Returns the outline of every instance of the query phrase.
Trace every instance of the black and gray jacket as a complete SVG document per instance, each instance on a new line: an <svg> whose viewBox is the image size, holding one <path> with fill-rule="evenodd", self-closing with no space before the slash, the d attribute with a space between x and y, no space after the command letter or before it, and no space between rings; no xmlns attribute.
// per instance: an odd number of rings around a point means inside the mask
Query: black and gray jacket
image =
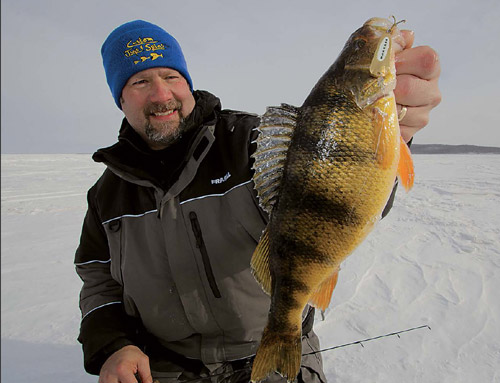
<svg viewBox="0 0 500 383"><path fill-rule="evenodd" d="M250 155L259 117L245 113L221 110L219 100L209 93L197 91L195 95L197 102L189 122L197 127L175 147L163 153L150 151L124 119L118 144L95 152L93 159L108 166L105 172L88 193L88 208L76 257L76 269L83 282L80 298L80 307L83 315L79 339L83 346L86 370L97 375L106 358L113 352L128 344L139 344L151 334L163 346L185 357L199 360L206 365L245 358L255 354L267 316L270 300L252 276L249 265L252 254L267 222L267 217L259 207L253 187ZM310 356L304 364L323 377L319 356ZM318 348L317 341L304 337L306 351Z"/></svg>

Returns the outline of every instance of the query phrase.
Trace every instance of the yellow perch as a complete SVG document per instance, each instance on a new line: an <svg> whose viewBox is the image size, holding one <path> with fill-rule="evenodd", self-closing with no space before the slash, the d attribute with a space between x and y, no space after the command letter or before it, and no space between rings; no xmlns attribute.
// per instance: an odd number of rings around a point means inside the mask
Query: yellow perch
<svg viewBox="0 0 500 383"><path fill-rule="evenodd" d="M373 17L351 35L340 55L315 86L300 108L287 105L269 108L262 118L254 165L254 180L261 204L271 214L269 222L254 253L251 264L256 279L271 297L269 316L253 366L251 381L260 381L276 370L292 382L299 372L301 361L301 314L308 303L323 310L328 307L341 262L359 245L379 218L393 188L397 174L407 191L413 185L413 167L408 147L401 139L393 91L396 79L394 54L403 48L404 41L395 21Z"/></svg>

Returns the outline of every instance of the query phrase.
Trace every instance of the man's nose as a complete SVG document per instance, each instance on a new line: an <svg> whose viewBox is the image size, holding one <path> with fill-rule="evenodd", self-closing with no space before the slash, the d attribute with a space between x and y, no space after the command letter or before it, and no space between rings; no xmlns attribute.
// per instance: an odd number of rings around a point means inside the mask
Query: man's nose
<svg viewBox="0 0 500 383"><path fill-rule="evenodd" d="M157 103L166 102L170 101L173 97L173 95L171 90L167 85L160 81L154 81L151 89L150 96L150 101L153 102Z"/></svg>

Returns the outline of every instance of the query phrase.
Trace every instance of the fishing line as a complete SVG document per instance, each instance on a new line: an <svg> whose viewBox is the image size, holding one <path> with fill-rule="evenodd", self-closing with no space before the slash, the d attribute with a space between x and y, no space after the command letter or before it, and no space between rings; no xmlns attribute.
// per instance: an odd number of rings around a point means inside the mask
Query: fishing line
<svg viewBox="0 0 500 383"><path fill-rule="evenodd" d="M400 339L400 334L401 334L426 328L430 330L432 329L429 325L425 324L420 326L398 331L390 333L348 343L331 347L316 351L302 354L302 356L312 355L336 349L350 346L358 344L364 347L363 343L365 343L387 337L396 336ZM251 366L231 371L228 371L212 375L205 377L196 378L187 380L181 380L180 383L200 382L209 379L220 377L226 375L230 376L236 373L251 370ZM155 381L161 382L161 380L156 379Z"/></svg>

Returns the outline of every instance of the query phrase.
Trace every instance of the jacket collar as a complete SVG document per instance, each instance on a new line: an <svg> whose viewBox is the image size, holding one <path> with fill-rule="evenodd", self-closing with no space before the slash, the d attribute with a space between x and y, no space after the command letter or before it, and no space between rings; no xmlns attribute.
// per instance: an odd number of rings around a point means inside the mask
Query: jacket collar
<svg viewBox="0 0 500 383"><path fill-rule="evenodd" d="M165 190L174 183L183 167L187 162L191 148L199 135L201 129L205 126L214 125L221 108L220 99L206 91L194 91L196 103L192 112L187 118L186 122L190 128L187 133L177 142L165 149L157 151L151 149L134 130L125 118L123 119L117 143L110 147L99 149L93 156L94 161L103 163L116 174L129 181L142 184L150 184Z"/></svg>

